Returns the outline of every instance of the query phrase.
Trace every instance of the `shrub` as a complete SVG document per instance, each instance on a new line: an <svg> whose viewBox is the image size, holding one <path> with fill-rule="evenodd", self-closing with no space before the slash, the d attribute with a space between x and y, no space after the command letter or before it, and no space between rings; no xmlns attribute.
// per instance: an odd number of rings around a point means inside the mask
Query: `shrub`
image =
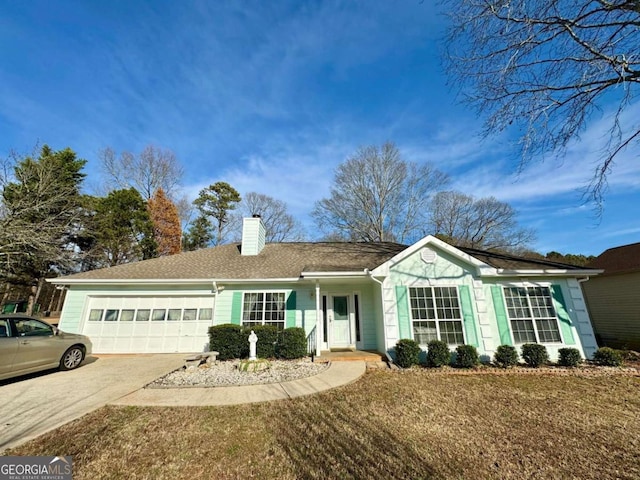
<svg viewBox="0 0 640 480"><path fill-rule="evenodd" d="M601 366L621 366L623 363L623 357L622 353L618 350L608 347L600 347L594 354L593 358L595 363Z"/></svg>
<svg viewBox="0 0 640 480"><path fill-rule="evenodd" d="M402 368L408 368L419 363L419 357L421 350L419 344L413 340L409 339L399 339L395 347L396 359L395 363Z"/></svg>
<svg viewBox="0 0 640 480"><path fill-rule="evenodd" d="M480 362L478 353L476 348L472 345L459 345L456 349L456 366L463 368L471 368L477 366Z"/></svg>
<svg viewBox="0 0 640 480"><path fill-rule="evenodd" d="M256 325L249 327L245 327L246 341L248 345L248 338L252 329L258 338L256 345L256 356L259 358L276 358L276 345L278 342L279 331L277 327L272 325Z"/></svg>
<svg viewBox="0 0 640 480"><path fill-rule="evenodd" d="M230 324L223 324L210 327L208 331L210 340L209 346L210 350L219 352L218 359L223 360L238 358L244 358L248 356L249 352L248 336L240 325Z"/></svg>
<svg viewBox="0 0 640 480"><path fill-rule="evenodd" d="M446 342L438 340L433 340L428 343L427 348L428 348L426 358L427 365L430 367L440 367L450 364L451 354L448 344Z"/></svg>
<svg viewBox="0 0 640 480"><path fill-rule="evenodd" d="M305 357L308 353L307 348L307 340L305 330L300 327L290 327L280 332L280 339L276 348L276 353L279 358L288 359L293 359Z"/></svg>
<svg viewBox="0 0 640 480"><path fill-rule="evenodd" d="M498 366L502 368L506 368L516 366L519 360L519 356L516 348L510 345L499 345L494 355L494 363Z"/></svg>
<svg viewBox="0 0 640 480"><path fill-rule="evenodd" d="M562 366L569 367L576 367L582 362L582 358L580 353L578 349L574 348L560 348L558 351L559 355L558 364Z"/></svg>
<svg viewBox="0 0 640 480"><path fill-rule="evenodd" d="M526 364L530 367L536 368L549 362L549 358L548 353L545 346L540 344L534 343L528 343L522 345L521 349L522 353L522 357Z"/></svg>

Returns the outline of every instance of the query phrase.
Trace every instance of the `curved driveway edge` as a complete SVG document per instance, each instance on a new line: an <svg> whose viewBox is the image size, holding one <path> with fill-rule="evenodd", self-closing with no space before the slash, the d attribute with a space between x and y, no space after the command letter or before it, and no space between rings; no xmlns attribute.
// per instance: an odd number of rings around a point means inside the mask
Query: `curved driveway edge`
<svg viewBox="0 0 640 480"><path fill-rule="evenodd" d="M71 371L50 372L26 376L0 382L0 398L2 402L2 416L0 426L0 453L9 448L14 447L82 416L108 403L137 390L159 377L172 371L184 364L184 354L147 354L143 355L110 355L89 357L79 368Z"/></svg>
<svg viewBox="0 0 640 480"><path fill-rule="evenodd" d="M364 361L353 361L351 362L332 362L328 369L316 375L301 379L278 383L256 385L197 388L192 387L188 388L141 389L111 402L110 405L156 406L215 406L262 402L285 399L313 394L355 382L366 372L366 365Z"/></svg>

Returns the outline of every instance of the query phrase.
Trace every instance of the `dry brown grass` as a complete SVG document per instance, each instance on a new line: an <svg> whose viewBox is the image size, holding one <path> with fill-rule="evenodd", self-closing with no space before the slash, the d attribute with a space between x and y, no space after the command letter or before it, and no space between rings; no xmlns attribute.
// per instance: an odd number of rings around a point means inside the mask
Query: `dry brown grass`
<svg viewBox="0 0 640 480"><path fill-rule="evenodd" d="M371 372L355 384L314 396L279 402L233 407L171 408L106 407L9 452L18 455L74 455L75 479L127 479L258 478L262 479L323 478L578 478L583 479L640 478L640 377L628 375L594 376L568 376L537 374L479 375L447 375L420 370L405 372Z"/></svg>

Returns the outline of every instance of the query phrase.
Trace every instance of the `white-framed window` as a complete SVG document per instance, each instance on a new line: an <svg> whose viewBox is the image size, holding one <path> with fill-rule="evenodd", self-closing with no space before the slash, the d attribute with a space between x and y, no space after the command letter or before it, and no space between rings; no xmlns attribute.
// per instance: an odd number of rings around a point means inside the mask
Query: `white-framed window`
<svg viewBox="0 0 640 480"><path fill-rule="evenodd" d="M435 287L430 286L426 287L409 287L410 309L414 339L421 345L427 345L429 341L440 340L452 345L464 344L463 322L457 287Z"/></svg>
<svg viewBox="0 0 640 480"><path fill-rule="evenodd" d="M245 292L243 298L243 303L242 324L247 326L256 325L273 325L284 330L285 324L286 303L285 292Z"/></svg>
<svg viewBox="0 0 640 480"><path fill-rule="evenodd" d="M507 312L513 334L515 344L524 343L561 343L562 341L556 313L554 307L550 288L545 286L505 286L503 288Z"/></svg>

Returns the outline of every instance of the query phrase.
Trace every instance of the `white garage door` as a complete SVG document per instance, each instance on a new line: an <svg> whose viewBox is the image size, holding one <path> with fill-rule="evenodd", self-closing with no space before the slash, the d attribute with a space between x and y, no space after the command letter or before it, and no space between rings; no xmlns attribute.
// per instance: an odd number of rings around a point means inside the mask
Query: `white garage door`
<svg viewBox="0 0 640 480"><path fill-rule="evenodd" d="M83 333L92 339L94 353L153 353L198 352L205 350L208 343L208 327L213 324L213 315L214 297L181 297L165 296L163 297L89 297L85 315Z"/></svg>

